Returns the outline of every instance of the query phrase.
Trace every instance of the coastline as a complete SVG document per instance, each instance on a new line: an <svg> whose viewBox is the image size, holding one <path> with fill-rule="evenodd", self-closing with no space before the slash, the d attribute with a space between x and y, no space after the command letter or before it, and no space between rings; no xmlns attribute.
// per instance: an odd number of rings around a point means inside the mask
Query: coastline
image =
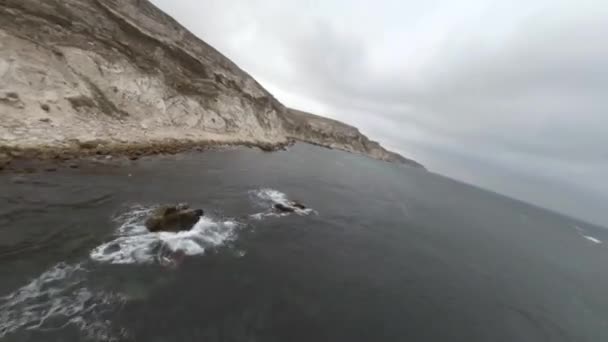
<svg viewBox="0 0 608 342"><path fill-rule="evenodd" d="M79 168L81 163L94 162L102 162L107 163L120 160L126 160L135 161L143 157L149 157L167 155L173 155L193 151L202 153L206 151L240 147L251 148L270 153L279 151L283 151L296 144L304 144L355 154L380 161L391 163L396 161L378 159L364 153L339 147L337 148L312 141L307 141L295 138L276 142L248 141L236 139L198 140L187 139L183 140L169 138L161 140L140 142L120 142L97 139L82 141L75 139L70 140L68 144L53 146L24 147L20 146L0 146L0 173L29 173L39 171L55 172L60 167ZM418 164L412 166L426 170L424 166ZM411 167L410 163L403 163Z"/></svg>
<svg viewBox="0 0 608 342"><path fill-rule="evenodd" d="M203 152L209 150L236 147L256 148L265 152L284 150L295 143L294 139L283 142L257 142L225 139L215 140L187 140L169 139L141 142L114 142L102 140L95 140L81 141L74 139L69 144L62 146L23 147L19 146L0 146L0 172L16 173L31 172L41 169L45 170L46 166L59 166L64 165L75 168L81 162L105 160L126 159L133 161L145 156L170 155L191 151ZM49 167L47 171L55 171L55 167Z"/></svg>
<svg viewBox="0 0 608 342"><path fill-rule="evenodd" d="M148 1L130 0L111 2L95 0L48 0L43 7L37 0L8 0L0 5L0 19L7 23L0 30L0 169L6 169L22 160L69 160L83 157L113 155L135 158L144 155L181 152L186 150L239 145L259 148L266 151L280 150L296 140L338 150L364 155L375 159L424 168L419 163L387 150L352 126L338 121L286 107L246 72Z"/></svg>

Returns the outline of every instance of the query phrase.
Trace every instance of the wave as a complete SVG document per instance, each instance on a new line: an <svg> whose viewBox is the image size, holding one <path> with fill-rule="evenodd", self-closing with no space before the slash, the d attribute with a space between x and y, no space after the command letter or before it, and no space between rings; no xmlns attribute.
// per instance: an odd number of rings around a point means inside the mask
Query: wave
<svg viewBox="0 0 608 342"><path fill-rule="evenodd" d="M219 246L235 238L235 231L240 224L233 220L219 221L203 215L191 230L173 233L169 232L149 232L144 224L146 218L154 208L140 208L135 209L119 218L124 222L117 230L117 237L93 249L90 254L90 258L95 261L114 264L142 264L151 263L170 264L172 255L186 255L190 256L204 254L206 249Z"/></svg>
<svg viewBox="0 0 608 342"><path fill-rule="evenodd" d="M89 281L90 273L94 272L94 265L89 260L75 264L59 263L43 273L26 285L6 296L0 298L0 338L12 333L22 330L50 331L72 326L78 328L85 337L92 340L105 341L120 340L124 335L116 336L116 329L112 329L110 317L105 317L118 306L126 302L128 298L127 294L93 290ZM188 255L203 254L208 248L222 245L235 237L235 231L239 224L234 221L216 221L208 217L202 217L190 231L174 233L151 233L144 227L144 221L153 208L135 207L116 219L120 224L116 230L114 239L95 248L90 253L90 259L96 262L115 264L136 264L157 262L162 265L172 265L170 257L176 253Z"/></svg>
<svg viewBox="0 0 608 342"><path fill-rule="evenodd" d="M599 239L588 234L586 230L578 226L576 226L574 227L581 237L595 244L603 244L603 241Z"/></svg>
<svg viewBox="0 0 608 342"><path fill-rule="evenodd" d="M235 239L238 228L244 224L231 219L223 220L203 215L191 230L176 233L164 232L153 233L148 231L144 223L155 207L134 206L114 220L119 224L111 240L92 249L89 254L89 259L76 264L58 263L24 286L4 297L0 297L0 339L8 335L23 330L51 331L71 326L78 328L86 339L102 341L114 341L124 339L128 334L123 330L118 331L112 326L111 314L129 299L128 294L103 290L93 290L90 273L95 272L95 263L120 264L158 264L164 266L176 266L179 256L186 255L190 256L204 254L208 249L221 246ZM255 220L270 216L280 217L290 215L273 211L274 204L291 205L287 195L274 189L260 189L249 191L255 203L266 208L266 211L249 216ZM306 215L317 212L311 209L296 209L295 214ZM239 250L235 252L235 257L243 257L247 251Z"/></svg>
<svg viewBox="0 0 608 342"><path fill-rule="evenodd" d="M596 244L601 244L604 243L600 240L594 237L587 235L582 235L582 237Z"/></svg>
<svg viewBox="0 0 608 342"><path fill-rule="evenodd" d="M289 200L286 194L274 189L268 188L263 188L261 189L253 190L249 192L253 197L254 201L258 203L267 204L281 204L288 205Z"/></svg>
<svg viewBox="0 0 608 342"><path fill-rule="evenodd" d="M86 287L85 283L88 271L83 264L69 265L65 263L59 263L30 282L7 296L0 298L0 338L22 329L28 330L49 331L63 328L69 325L74 325L89 339L109 341L115 339L112 335L109 321L103 317L107 310L123 302L125 298L119 294L94 291Z"/></svg>
<svg viewBox="0 0 608 342"><path fill-rule="evenodd" d="M266 208L265 211L250 215L250 218L256 220L261 220L268 217L283 217L291 215L291 213L278 212L274 210L274 205L279 204L290 207L292 207L292 202L285 193L279 191L271 188L263 188L249 191L250 198L260 207ZM318 214L314 209L308 208L304 209L294 208L294 213L301 216L304 216L312 214Z"/></svg>

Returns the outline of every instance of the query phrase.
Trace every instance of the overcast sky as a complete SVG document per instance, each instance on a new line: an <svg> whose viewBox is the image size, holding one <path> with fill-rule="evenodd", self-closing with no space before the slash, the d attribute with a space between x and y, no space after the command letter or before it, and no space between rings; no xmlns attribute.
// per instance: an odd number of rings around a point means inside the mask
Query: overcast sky
<svg viewBox="0 0 608 342"><path fill-rule="evenodd" d="M157 5L247 71L286 105L338 119L356 126L373 139L423 164L432 171L558 211L608 226L608 1L602 0L486 0L373 0L153 0Z"/></svg>

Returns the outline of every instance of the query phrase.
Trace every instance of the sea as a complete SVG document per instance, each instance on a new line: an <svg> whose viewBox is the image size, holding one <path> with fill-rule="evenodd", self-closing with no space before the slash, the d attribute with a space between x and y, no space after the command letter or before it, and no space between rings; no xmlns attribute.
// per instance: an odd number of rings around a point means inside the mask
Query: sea
<svg viewBox="0 0 608 342"><path fill-rule="evenodd" d="M135 161L83 163L78 169L62 167L58 171L23 174L0 173L0 342L46 341L174 341L311 342L454 341L473 342L608 341L608 233L605 229L419 169L299 143L286 151L270 153L244 148L148 157ZM143 224L155 207L183 202L206 213L190 231L177 233L149 233ZM308 207L291 213L278 213L273 206L295 200Z"/></svg>

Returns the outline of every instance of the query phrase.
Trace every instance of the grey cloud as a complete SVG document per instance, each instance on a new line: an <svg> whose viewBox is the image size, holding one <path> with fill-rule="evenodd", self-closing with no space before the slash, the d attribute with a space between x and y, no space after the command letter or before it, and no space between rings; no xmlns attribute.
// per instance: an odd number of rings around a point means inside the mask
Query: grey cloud
<svg viewBox="0 0 608 342"><path fill-rule="evenodd" d="M608 34L608 4L601 1L518 1L508 2L467 1L456 5L448 1L436 1L423 5L413 1L375 1L372 8L366 1L248 1L242 0L178 1L155 0L158 4L257 78L292 98L320 103L328 115L355 125L374 138L426 164L434 171L547 207L608 225L608 214L593 208L595 201L608 200L608 188L604 179L608 171L608 98L608 44L603 43ZM554 201L557 192L581 200ZM524 189L536 189L533 195Z"/></svg>

